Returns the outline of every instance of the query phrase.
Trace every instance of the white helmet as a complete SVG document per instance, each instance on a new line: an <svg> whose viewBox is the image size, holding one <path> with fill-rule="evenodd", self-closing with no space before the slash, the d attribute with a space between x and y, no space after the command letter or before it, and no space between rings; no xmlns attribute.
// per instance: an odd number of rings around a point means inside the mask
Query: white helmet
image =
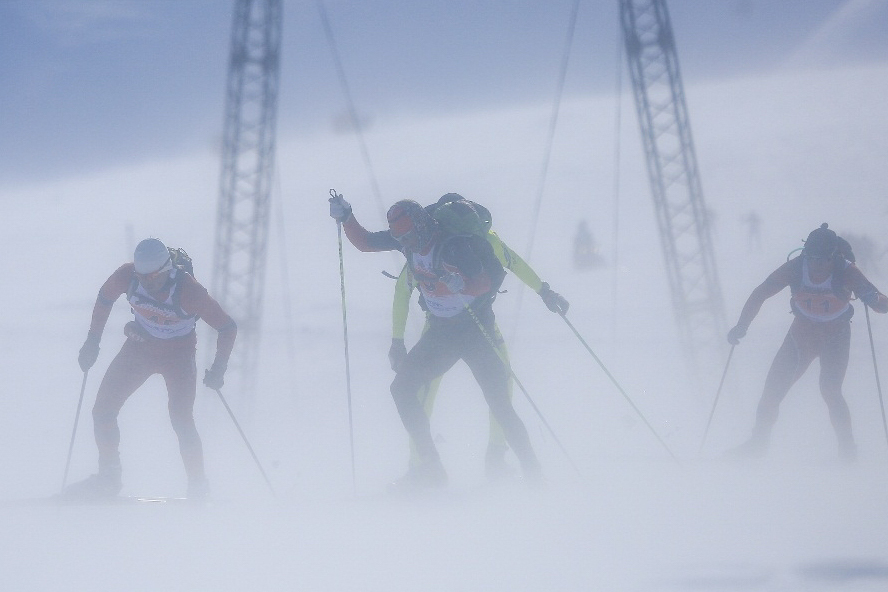
<svg viewBox="0 0 888 592"><path fill-rule="evenodd" d="M136 273L143 274L147 274L163 270L168 264L171 268L171 260L169 251L165 245L158 239L154 238L148 238L140 242L137 246L134 253L134 265Z"/></svg>

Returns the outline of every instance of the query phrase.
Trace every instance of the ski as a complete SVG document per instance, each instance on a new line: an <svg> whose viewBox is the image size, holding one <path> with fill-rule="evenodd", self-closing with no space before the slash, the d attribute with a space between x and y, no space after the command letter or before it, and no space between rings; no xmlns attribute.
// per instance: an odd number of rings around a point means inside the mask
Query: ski
<svg viewBox="0 0 888 592"><path fill-rule="evenodd" d="M104 506L127 505L145 505L149 504L158 505L179 505L202 506L207 504L209 500L200 500L183 497L155 496L125 496L95 497L68 497L61 495L56 495L47 497L27 498L0 500L0 506Z"/></svg>

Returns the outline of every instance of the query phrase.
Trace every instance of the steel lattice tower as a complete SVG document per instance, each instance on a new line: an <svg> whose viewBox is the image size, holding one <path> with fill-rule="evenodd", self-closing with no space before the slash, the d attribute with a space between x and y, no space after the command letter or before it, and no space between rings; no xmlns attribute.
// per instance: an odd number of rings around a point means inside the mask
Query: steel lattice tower
<svg viewBox="0 0 888 592"><path fill-rule="evenodd" d="M665 0L620 0L621 25L643 141L648 173L673 304L683 348L692 363L703 349L720 342L724 331L723 299L717 274L708 216L704 201L672 29Z"/></svg>
<svg viewBox="0 0 888 592"><path fill-rule="evenodd" d="M225 107L222 161L214 257L213 294L238 324L238 339L229 364L231 382L239 396L250 399L255 379L260 338L270 198L274 166L276 117L280 67L281 17L281 0L235 0Z"/></svg>

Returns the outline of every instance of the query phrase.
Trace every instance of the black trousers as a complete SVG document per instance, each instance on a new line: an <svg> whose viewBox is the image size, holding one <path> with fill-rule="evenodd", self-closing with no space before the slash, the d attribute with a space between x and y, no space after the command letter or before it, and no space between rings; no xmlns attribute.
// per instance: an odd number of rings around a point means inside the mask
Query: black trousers
<svg viewBox="0 0 888 592"><path fill-rule="evenodd" d="M472 317L467 311L450 318L432 317L427 330L407 355L391 385L391 392L403 424L416 445L417 450L424 461L437 461L439 457L431 433L429 420L417 395L422 385L443 374L461 359L466 362L482 390L491 412L502 427L507 441L518 458L526 475L539 473L539 463L533 449L525 426L515 411L509 396L509 369L500 358L490 340L496 338L493 312L489 308Z"/></svg>

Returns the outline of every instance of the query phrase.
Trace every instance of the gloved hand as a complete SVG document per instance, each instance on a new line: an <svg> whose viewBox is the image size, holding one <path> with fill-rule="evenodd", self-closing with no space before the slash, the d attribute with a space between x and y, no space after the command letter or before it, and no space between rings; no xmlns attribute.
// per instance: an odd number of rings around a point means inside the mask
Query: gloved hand
<svg viewBox="0 0 888 592"><path fill-rule="evenodd" d="M398 371L407 355L405 344L403 339L393 338L388 355L391 368L394 372L398 372Z"/></svg>
<svg viewBox="0 0 888 592"><path fill-rule="evenodd" d="M221 363L217 360L212 364L211 368L205 371L205 375L203 380L203 384L208 387L215 390L221 389L224 384L224 375L227 369L227 364Z"/></svg>
<svg viewBox="0 0 888 592"><path fill-rule="evenodd" d="M857 294L859 299L872 309L878 312L879 292L873 287Z"/></svg>
<svg viewBox="0 0 888 592"><path fill-rule="evenodd" d="M143 343L147 341L140 327L137 322L134 320L127 323L124 327L124 334L127 338L140 343Z"/></svg>
<svg viewBox="0 0 888 592"><path fill-rule="evenodd" d="M741 339L745 336L747 331L747 327L742 326L738 324L731 329L730 330L727 336L728 342L733 345L738 345Z"/></svg>
<svg viewBox="0 0 888 592"><path fill-rule="evenodd" d="M556 313L563 315L567 313L569 306L568 301L562 296L551 289L548 283L544 282L538 293L549 310Z"/></svg>
<svg viewBox="0 0 888 592"><path fill-rule="evenodd" d="M100 349L99 345L100 341L100 337L88 332L88 335L84 343L79 352L78 358L78 362L82 371L85 372L91 368L96 362Z"/></svg>
<svg viewBox="0 0 888 592"><path fill-rule="evenodd" d="M459 273L455 272L448 272L439 279L448 289L451 293L456 294L461 292L465 287L465 281Z"/></svg>
<svg viewBox="0 0 888 592"><path fill-rule="evenodd" d="M345 200L341 194L336 194L335 196L328 199L330 206L330 216L340 223L344 222L352 215L352 206Z"/></svg>

